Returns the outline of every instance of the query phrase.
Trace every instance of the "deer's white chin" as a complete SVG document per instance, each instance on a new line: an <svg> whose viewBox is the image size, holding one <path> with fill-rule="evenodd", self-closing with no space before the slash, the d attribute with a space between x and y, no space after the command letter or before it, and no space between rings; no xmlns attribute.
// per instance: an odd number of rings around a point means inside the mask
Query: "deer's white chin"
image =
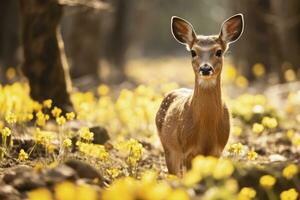
<svg viewBox="0 0 300 200"><path fill-rule="evenodd" d="M214 78L206 79L198 78L198 82L199 86L204 88L208 88L212 87L216 85L216 79Z"/></svg>

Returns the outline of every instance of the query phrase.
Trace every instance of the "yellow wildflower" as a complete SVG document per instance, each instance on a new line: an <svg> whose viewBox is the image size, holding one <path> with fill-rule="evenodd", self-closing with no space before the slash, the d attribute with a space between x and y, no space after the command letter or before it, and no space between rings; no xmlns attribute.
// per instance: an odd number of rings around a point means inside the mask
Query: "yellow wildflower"
<svg viewBox="0 0 300 200"><path fill-rule="evenodd" d="M47 200L52 200L52 196L51 192L48 189L44 188L41 188L37 189L30 191L27 193L28 197L28 200L42 200L40 199Z"/></svg>
<svg viewBox="0 0 300 200"><path fill-rule="evenodd" d="M94 137L94 133L89 131L91 130L87 127L82 127L81 129L80 127L79 134L80 138L81 138L87 141L92 141Z"/></svg>
<svg viewBox="0 0 300 200"><path fill-rule="evenodd" d="M255 64L252 68L252 70L253 74L257 77L260 77L264 75L265 73L265 68L263 64L259 63Z"/></svg>
<svg viewBox="0 0 300 200"><path fill-rule="evenodd" d="M5 117L6 122L9 124L15 124L17 122L17 118L15 114L13 113L8 113Z"/></svg>
<svg viewBox="0 0 300 200"><path fill-rule="evenodd" d="M234 143L236 144L232 144L229 146L229 150L227 150L231 153L238 155L242 154L243 150L243 145L240 143Z"/></svg>
<svg viewBox="0 0 300 200"><path fill-rule="evenodd" d="M238 195L238 200L249 200L254 199L256 195L256 191L253 188L249 187L243 187L240 191Z"/></svg>
<svg viewBox="0 0 300 200"><path fill-rule="evenodd" d="M73 183L65 181L65 182L60 183L56 185L54 189L55 191L55 196L57 200L72 200L76 199L77 195L76 187Z"/></svg>
<svg viewBox="0 0 300 200"><path fill-rule="evenodd" d="M282 193L281 191L280 198L282 200L297 200L298 196L298 191L297 193L296 189L292 188L291 189L283 191Z"/></svg>
<svg viewBox="0 0 300 200"><path fill-rule="evenodd" d="M103 84L99 86L97 90L99 95L102 96L104 96L108 94L109 92L109 87L106 85Z"/></svg>
<svg viewBox="0 0 300 200"><path fill-rule="evenodd" d="M270 128L271 129L276 128L278 124L277 120L274 118L268 117L264 117L262 120L262 124L266 127Z"/></svg>
<svg viewBox="0 0 300 200"><path fill-rule="evenodd" d="M72 140L68 138L63 141L63 146L67 148L72 146Z"/></svg>
<svg viewBox="0 0 300 200"><path fill-rule="evenodd" d="M64 116L59 116L61 117L57 117L56 120L57 124L61 126L65 124L66 122L66 120Z"/></svg>
<svg viewBox="0 0 300 200"><path fill-rule="evenodd" d="M297 165L293 164L290 164L284 168L282 172L283 176L287 179L289 180L291 179L298 173L298 169Z"/></svg>
<svg viewBox="0 0 300 200"><path fill-rule="evenodd" d="M261 177L259 181L260 185L265 188L268 189L272 188L273 186L276 182L276 180L273 176L269 175L265 175Z"/></svg>
<svg viewBox="0 0 300 200"><path fill-rule="evenodd" d="M9 127L5 127L0 131L2 136L5 137L7 137L11 135L11 129L7 128Z"/></svg>
<svg viewBox="0 0 300 200"><path fill-rule="evenodd" d="M6 76L8 80L10 80L14 79L17 73L15 68L13 67L9 67L6 71Z"/></svg>
<svg viewBox="0 0 300 200"><path fill-rule="evenodd" d="M21 149L19 153L18 158L20 161L24 161L28 159L28 154L23 150L25 149Z"/></svg>
<svg viewBox="0 0 300 200"><path fill-rule="evenodd" d="M70 113L66 113L66 116L67 120L72 121L70 120L74 120L75 116L75 113L73 112L68 112Z"/></svg>
<svg viewBox="0 0 300 200"><path fill-rule="evenodd" d="M99 199L98 196L97 191L90 185L85 184L77 186L76 195L76 200L95 200Z"/></svg>
<svg viewBox="0 0 300 200"><path fill-rule="evenodd" d="M52 110L51 112L54 118L55 117L56 118L60 116L62 112L63 111L59 108L55 106Z"/></svg>
<svg viewBox="0 0 300 200"><path fill-rule="evenodd" d="M216 179L223 179L228 177L231 176L234 170L234 167L231 161L227 159L220 159L217 164L215 170L214 168L213 177Z"/></svg>
<svg viewBox="0 0 300 200"><path fill-rule="evenodd" d="M46 99L48 100L44 100L42 104L43 104L43 107L50 109L52 106L52 100L50 99Z"/></svg>
<svg viewBox="0 0 300 200"><path fill-rule="evenodd" d="M232 134L238 136L240 136L242 132L242 128L237 126L233 126L232 129Z"/></svg>
<svg viewBox="0 0 300 200"><path fill-rule="evenodd" d="M257 134L262 133L264 129L264 126L263 125L258 123L254 123L252 127L252 131Z"/></svg>
<svg viewBox="0 0 300 200"><path fill-rule="evenodd" d="M236 85L240 88L246 88L248 85L248 80L243 76L238 76L235 81Z"/></svg>
<svg viewBox="0 0 300 200"><path fill-rule="evenodd" d="M42 127L45 126L46 123L49 118L49 115L43 113L43 112L40 111L36 113L36 119L37 117L36 122L37 125Z"/></svg>
<svg viewBox="0 0 300 200"><path fill-rule="evenodd" d="M172 200L189 200L190 198L186 191L182 189L176 189L172 191L171 194L165 199Z"/></svg>
<svg viewBox="0 0 300 200"><path fill-rule="evenodd" d="M247 156L248 160L256 160L258 155L254 150L250 150L249 152L248 150Z"/></svg>
<svg viewBox="0 0 300 200"><path fill-rule="evenodd" d="M191 169L193 170L191 170L184 174L183 181L184 185L189 186L187 187L192 187L196 184L199 183L202 178L201 173L199 171L195 170Z"/></svg>
<svg viewBox="0 0 300 200"><path fill-rule="evenodd" d="M109 168L111 169L106 169L106 171L109 175L110 177L114 179L119 176L120 172L121 171L117 168Z"/></svg>

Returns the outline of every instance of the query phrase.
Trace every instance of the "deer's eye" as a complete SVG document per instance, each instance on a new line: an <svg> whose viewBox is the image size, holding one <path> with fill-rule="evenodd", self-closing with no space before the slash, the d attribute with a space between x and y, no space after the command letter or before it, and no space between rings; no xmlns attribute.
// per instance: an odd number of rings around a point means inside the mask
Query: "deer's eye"
<svg viewBox="0 0 300 200"><path fill-rule="evenodd" d="M217 50L215 55L218 57L221 57L222 55L222 50Z"/></svg>
<svg viewBox="0 0 300 200"><path fill-rule="evenodd" d="M191 54L193 58L194 57L197 55L195 50L191 50Z"/></svg>

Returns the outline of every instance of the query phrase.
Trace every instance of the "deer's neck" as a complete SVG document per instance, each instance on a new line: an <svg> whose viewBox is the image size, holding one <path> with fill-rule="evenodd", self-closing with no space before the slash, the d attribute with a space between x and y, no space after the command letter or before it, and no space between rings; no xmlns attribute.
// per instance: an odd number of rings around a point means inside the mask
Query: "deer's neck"
<svg viewBox="0 0 300 200"><path fill-rule="evenodd" d="M220 76L219 75L216 79L216 83L208 86L204 86L199 84L197 80L195 82L195 86L193 95L191 101L191 109L193 121L196 124L202 125L209 128L210 126L212 127L216 127L216 123L221 119L223 111L222 107L221 90L220 80Z"/></svg>

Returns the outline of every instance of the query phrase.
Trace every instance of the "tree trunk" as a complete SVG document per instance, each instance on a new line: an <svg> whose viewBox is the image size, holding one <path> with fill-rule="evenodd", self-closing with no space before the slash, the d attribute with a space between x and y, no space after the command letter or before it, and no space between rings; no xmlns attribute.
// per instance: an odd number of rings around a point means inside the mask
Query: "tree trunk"
<svg viewBox="0 0 300 200"><path fill-rule="evenodd" d="M0 83L8 83L5 76L5 72L8 67L17 67L20 63L20 59L18 54L18 50L20 46L20 37L19 33L20 31L20 27L19 0L10 0L8 1L0 1L0 25L1 29L0 34Z"/></svg>
<svg viewBox="0 0 300 200"><path fill-rule="evenodd" d="M30 88L30 94L33 99L40 102L46 99L53 99L54 104L65 110L69 108L72 105L70 100L69 93L71 86L71 82L69 76L68 68L64 52L63 42L59 31L58 30L58 25L63 12L61 7L56 0L21 0L22 30L22 34L24 53L24 62L22 66L22 70L29 80Z"/></svg>
<svg viewBox="0 0 300 200"><path fill-rule="evenodd" d="M114 9L114 15L113 26L109 36L107 44L106 43L107 52L106 56L110 64L112 74L111 81L117 83L119 83L125 80L125 69L124 69L126 62L126 53L128 49L130 41L128 27L130 22L129 21L132 4L132 0L126 0L128 1L120 0L115 0L113 5Z"/></svg>
<svg viewBox="0 0 300 200"><path fill-rule="evenodd" d="M66 38L69 42L66 42L66 50L67 54L71 59L71 76L74 78L78 78L89 75L93 81L99 81L98 70L99 63L101 56L101 51L102 45L100 40L101 36L101 13L97 10L87 9L89 8L83 9L81 7L77 8L70 8L70 12L74 13L63 20L66 24L66 28L64 31Z"/></svg>

